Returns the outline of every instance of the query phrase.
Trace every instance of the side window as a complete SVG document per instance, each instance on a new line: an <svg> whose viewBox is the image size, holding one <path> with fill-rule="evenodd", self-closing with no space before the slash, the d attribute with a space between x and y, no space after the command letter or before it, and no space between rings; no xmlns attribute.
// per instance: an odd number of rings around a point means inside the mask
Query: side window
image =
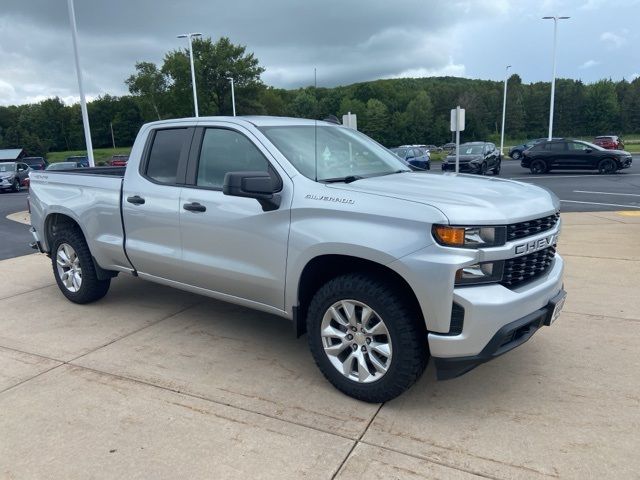
<svg viewBox="0 0 640 480"><path fill-rule="evenodd" d="M565 143L559 142L549 142L551 143L547 143L547 150L554 152L560 152L565 151Z"/></svg>
<svg viewBox="0 0 640 480"><path fill-rule="evenodd" d="M178 165L183 146L188 137L186 128L171 129L157 130L155 133L146 168L146 176L158 182L168 184L175 184L176 180Z"/></svg>
<svg viewBox="0 0 640 480"><path fill-rule="evenodd" d="M568 144L569 148L569 150L574 151L584 151L587 147L587 146L581 143L576 142L572 142Z"/></svg>
<svg viewBox="0 0 640 480"><path fill-rule="evenodd" d="M224 178L227 172L251 171L269 171L269 165L266 159L254 144L242 134L228 129L209 128L204 133L198 166L197 180L196 185L204 187L222 189Z"/></svg>
<svg viewBox="0 0 640 480"><path fill-rule="evenodd" d="M413 154L416 158L420 157L424 155L420 149L413 149Z"/></svg>

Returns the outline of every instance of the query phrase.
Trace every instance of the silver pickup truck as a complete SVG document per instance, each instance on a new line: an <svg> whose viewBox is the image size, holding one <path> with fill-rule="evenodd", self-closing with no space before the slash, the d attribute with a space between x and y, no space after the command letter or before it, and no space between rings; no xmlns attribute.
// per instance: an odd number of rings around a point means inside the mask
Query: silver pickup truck
<svg viewBox="0 0 640 480"><path fill-rule="evenodd" d="M51 257L54 275L62 293L76 304L95 301L106 295L112 278L123 273L289 318L299 336L307 332L310 349L320 370L335 387L359 400L383 402L401 394L419 378L432 356L439 379L453 378L524 343L541 327L553 323L564 301L562 258L555 252L560 227L559 200L549 191L527 184L490 177L414 172L386 149L359 132L336 124L310 120L267 117L213 117L155 122L143 126L135 142L126 168L99 168L31 173L31 212L34 246Z"/></svg>

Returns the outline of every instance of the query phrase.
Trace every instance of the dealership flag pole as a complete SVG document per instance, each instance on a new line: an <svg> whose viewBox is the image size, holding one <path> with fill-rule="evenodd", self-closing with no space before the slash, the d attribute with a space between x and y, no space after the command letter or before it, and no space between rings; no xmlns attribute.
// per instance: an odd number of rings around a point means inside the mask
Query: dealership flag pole
<svg viewBox="0 0 640 480"><path fill-rule="evenodd" d="M82 73L80 67L77 40L77 30L74 6L73 0L68 0L68 9L71 26L73 43L76 68L79 89L81 109L84 129L85 139L88 157L90 167L95 167L88 114L85 96L84 94Z"/></svg>

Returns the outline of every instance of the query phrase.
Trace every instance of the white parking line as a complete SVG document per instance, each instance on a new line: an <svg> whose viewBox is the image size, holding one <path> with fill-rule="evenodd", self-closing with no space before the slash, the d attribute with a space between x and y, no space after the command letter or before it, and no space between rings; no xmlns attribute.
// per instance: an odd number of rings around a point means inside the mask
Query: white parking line
<svg viewBox="0 0 640 480"><path fill-rule="evenodd" d="M564 200L560 200L561 202L568 203L587 204L591 205L610 206L640 209L640 206L634 205L614 204L606 203L590 202L582 201Z"/></svg>
<svg viewBox="0 0 640 480"><path fill-rule="evenodd" d="M629 196L638 197L640 197L640 194L619 193L609 192L586 191L585 191L572 191L575 193L599 194L604 195Z"/></svg>
<svg viewBox="0 0 640 480"><path fill-rule="evenodd" d="M616 176L603 176L596 174L589 174L585 175L570 175L554 176L556 175L550 176L542 176L532 175L525 177L508 177L508 179L516 180L520 179L535 180L541 180L563 178L576 178L591 177L614 178L621 178ZM640 173L634 173L632 174L624 174L623 173L624 177L631 176L636 176L640 175Z"/></svg>

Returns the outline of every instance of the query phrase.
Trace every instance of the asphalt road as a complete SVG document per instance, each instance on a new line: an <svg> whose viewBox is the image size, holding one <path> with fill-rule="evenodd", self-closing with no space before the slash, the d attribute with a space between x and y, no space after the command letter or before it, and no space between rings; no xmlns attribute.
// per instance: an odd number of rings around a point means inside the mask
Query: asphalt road
<svg viewBox="0 0 640 480"><path fill-rule="evenodd" d="M633 165L613 175L601 175L596 172L586 171L566 171L552 172L542 175L533 175L526 169L520 167L520 162L509 159L503 160L500 177L531 183L547 188L555 193L561 200L561 212L568 212L611 211L626 210L640 210L640 155L634 155ZM434 165L437 169L440 165Z"/></svg>
<svg viewBox="0 0 640 480"><path fill-rule="evenodd" d="M553 172L543 175L533 175L519 165L519 161L504 159L500 177L531 183L548 188L561 199L561 211L568 212L635 210L640 211L640 155L634 155L634 165L614 175L600 175L594 172L583 171L569 172ZM19 193L0 193L0 260L33 253L28 244L33 240L28 231L28 226L8 220L6 215L27 210L27 190ZM440 163L434 163L432 173L440 173Z"/></svg>
<svg viewBox="0 0 640 480"><path fill-rule="evenodd" d="M0 260L33 253L35 251L28 246L32 240L28 226L6 219L7 215L18 212L27 210L27 198L28 194L27 189L17 193L11 192L0 192Z"/></svg>

